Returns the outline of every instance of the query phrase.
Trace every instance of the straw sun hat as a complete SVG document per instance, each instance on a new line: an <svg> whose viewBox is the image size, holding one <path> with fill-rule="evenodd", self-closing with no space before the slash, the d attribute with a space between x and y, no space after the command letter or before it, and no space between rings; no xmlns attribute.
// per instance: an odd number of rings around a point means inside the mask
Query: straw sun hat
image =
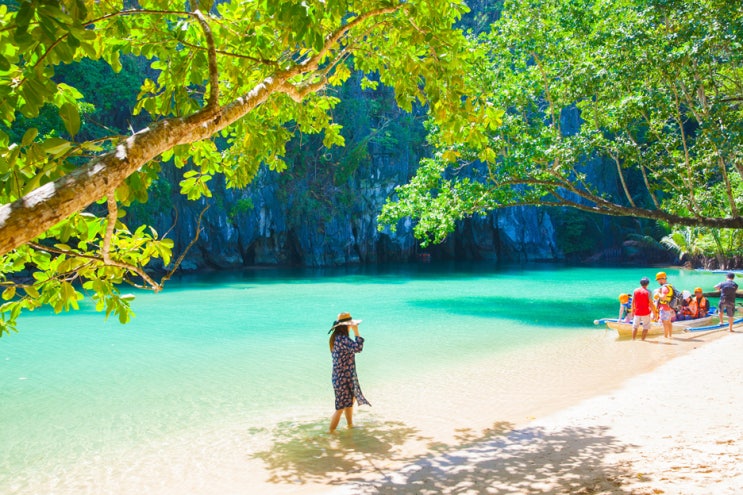
<svg viewBox="0 0 743 495"><path fill-rule="evenodd" d="M360 324L363 320L355 320L351 317L350 313L343 312L338 315L336 320L333 323L333 325L328 333L332 332L336 327L341 326L354 326Z"/></svg>

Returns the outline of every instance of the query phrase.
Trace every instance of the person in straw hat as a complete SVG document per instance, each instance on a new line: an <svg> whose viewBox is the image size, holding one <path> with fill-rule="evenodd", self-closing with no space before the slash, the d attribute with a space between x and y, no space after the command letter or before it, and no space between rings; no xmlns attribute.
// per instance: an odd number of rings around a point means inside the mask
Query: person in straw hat
<svg viewBox="0 0 743 495"><path fill-rule="evenodd" d="M355 354L363 350L364 339L360 336L358 326L362 320L354 320L349 313L340 313L328 333L332 332L329 342L333 365L332 380L335 396L335 412L332 417L329 430L332 434L336 429L340 421L341 415L345 415L348 428L353 428L352 418L354 398L359 405L371 405L362 394L358 380L355 362ZM354 332L355 340L349 337L349 328Z"/></svg>

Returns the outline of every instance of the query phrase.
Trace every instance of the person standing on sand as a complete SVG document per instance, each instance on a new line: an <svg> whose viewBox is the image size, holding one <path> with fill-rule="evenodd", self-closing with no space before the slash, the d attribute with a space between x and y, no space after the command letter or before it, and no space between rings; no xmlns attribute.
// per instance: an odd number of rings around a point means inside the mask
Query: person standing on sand
<svg viewBox="0 0 743 495"><path fill-rule="evenodd" d="M353 428L352 418L354 398L359 405L371 405L362 394L358 380L355 363L355 354L363 350L364 339L360 336L358 326L361 320L353 320L349 313L340 313L328 333L333 332L329 342L333 365L332 380L335 396L335 412L332 417L329 430L332 434L336 429L340 421L341 415L345 415L348 428ZM355 340L349 337L349 328L354 332Z"/></svg>
<svg viewBox="0 0 743 495"><path fill-rule="evenodd" d="M651 324L651 311L656 318L657 316L657 309L647 288L650 280L646 277L642 277L640 281L640 286L633 292L631 313L633 314L633 324L632 339L635 340L639 325L642 324L643 328L641 338L644 342Z"/></svg>
<svg viewBox="0 0 743 495"><path fill-rule="evenodd" d="M729 321L729 331L734 332L733 327L735 312L735 307L736 293L739 285L734 281L735 275L732 271L727 274L726 280L716 285L715 284L715 289L720 291L720 301L718 310L720 317L720 325L724 324L724 313L727 312Z"/></svg>
<svg viewBox="0 0 743 495"><path fill-rule="evenodd" d="M667 281L667 277L665 272L658 272L656 275L656 280L660 285L658 304L660 319L663 326L665 338L672 338L672 321L675 315L675 311L669 305L674 288L668 286Z"/></svg>

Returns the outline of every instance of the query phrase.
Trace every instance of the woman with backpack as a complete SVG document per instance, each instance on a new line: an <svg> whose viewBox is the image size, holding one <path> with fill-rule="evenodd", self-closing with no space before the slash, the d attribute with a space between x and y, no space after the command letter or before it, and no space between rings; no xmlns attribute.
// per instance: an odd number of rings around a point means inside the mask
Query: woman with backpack
<svg viewBox="0 0 743 495"><path fill-rule="evenodd" d="M658 305L659 310L660 320L664 330L664 338L672 338L672 322L675 317L675 312L670 305L674 290L672 286L667 283L667 277L665 272L658 272L656 275L656 280L660 285Z"/></svg>

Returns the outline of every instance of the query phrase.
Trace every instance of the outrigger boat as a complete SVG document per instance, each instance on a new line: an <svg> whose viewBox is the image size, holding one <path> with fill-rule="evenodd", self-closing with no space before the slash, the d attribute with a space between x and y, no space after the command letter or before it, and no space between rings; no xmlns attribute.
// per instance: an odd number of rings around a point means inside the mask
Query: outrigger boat
<svg viewBox="0 0 743 495"><path fill-rule="evenodd" d="M714 330L720 328L726 327L728 324L726 317L724 325L719 325L719 315L715 314L709 316L690 320L677 320L672 322L672 333L682 333L692 331ZM633 329L632 322L620 321L616 318L612 319L603 319L594 321L594 324L606 324L608 328L616 330L620 338L631 338ZM648 331L647 336L663 335L664 331L660 321L653 321ZM642 327L639 327L637 337L640 337L642 333ZM743 322L743 318L733 322L736 324Z"/></svg>

